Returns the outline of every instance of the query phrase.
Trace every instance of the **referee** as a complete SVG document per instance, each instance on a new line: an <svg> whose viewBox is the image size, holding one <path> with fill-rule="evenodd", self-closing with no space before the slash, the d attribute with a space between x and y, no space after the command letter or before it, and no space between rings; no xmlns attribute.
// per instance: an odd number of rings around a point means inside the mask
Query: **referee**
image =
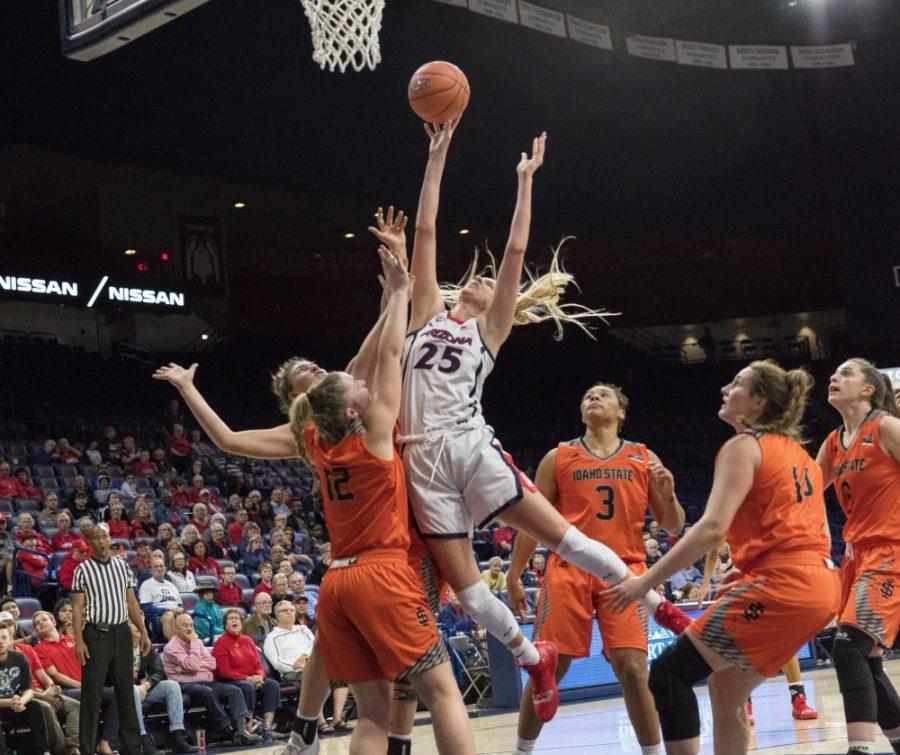
<svg viewBox="0 0 900 755"><path fill-rule="evenodd" d="M92 528L89 537L94 557L82 562L75 570L72 589L73 621L77 656L84 667L82 675L79 746L82 753L89 755L95 752L102 690L108 676L113 683L121 725L121 743L124 755L141 755L143 751L134 697L132 641L128 618L141 632L140 648L142 655L147 655L151 648L143 617L133 591L131 569L123 560L111 557L109 528L104 522Z"/></svg>

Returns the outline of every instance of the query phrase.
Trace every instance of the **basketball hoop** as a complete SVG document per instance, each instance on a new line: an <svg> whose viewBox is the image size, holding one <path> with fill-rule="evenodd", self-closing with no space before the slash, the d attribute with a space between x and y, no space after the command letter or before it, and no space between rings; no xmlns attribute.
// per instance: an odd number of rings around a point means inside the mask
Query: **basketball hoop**
<svg viewBox="0 0 900 755"><path fill-rule="evenodd" d="M332 72L337 68L342 74L350 65L357 73L366 67L373 71L381 59L378 36L380 32L384 0L300 0L310 24L313 47L313 59L324 70L326 66Z"/></svg>

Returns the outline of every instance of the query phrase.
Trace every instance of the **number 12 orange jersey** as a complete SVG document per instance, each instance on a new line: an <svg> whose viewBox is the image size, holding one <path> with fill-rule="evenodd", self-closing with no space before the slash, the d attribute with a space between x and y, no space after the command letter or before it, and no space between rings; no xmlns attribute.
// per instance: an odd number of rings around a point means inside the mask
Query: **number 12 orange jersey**
<svg viewBox="0 0 900 755"><path fill-rule="evenodd" d="M367 450L362 435L347 435L333 446L326 446L313 425L306 428L306 444L319 477L325 509L325 517L332 545L332 556L336 559L351 557L373 550L394 549L408 550L410 543L408 531L408 510L405 475L402 463L395 449L392 460L382 460Z"/></svg>
<svg viewBox="0 0 900 755"><path fill-rule="evenodd" d="M649 476L647 468L650 459L648 450L643 444L622 440L617 451L605 459L594 455L580 439L558 444L555 469L558 494L555 506L566 520L588 536L608 546L626 563L644 562L645 554L641 533L648 504L649 490Z"/></svg>

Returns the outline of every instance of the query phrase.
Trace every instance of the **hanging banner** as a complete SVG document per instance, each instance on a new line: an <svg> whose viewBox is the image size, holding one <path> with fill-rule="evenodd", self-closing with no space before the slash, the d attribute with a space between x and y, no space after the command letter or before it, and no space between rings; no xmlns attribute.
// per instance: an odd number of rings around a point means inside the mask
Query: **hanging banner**
<svg viewBox="0 0 900 755"><path fill-rule="evenodd" d="M437 0L437 1L445 4L452 5L458 7L468 8L468 0Z"/></svg>
<svg viewBox="0 0 900 755"><path fill-rule="evenodd" d="M564 38L567 36L565 18L563 13L538 6L524 0L518 0L520 22L523 26L556 36Z"/></svg>
<svg viewBox="0 0 900 755"><path fill-rule="evenodd" d="M675 45L678 64L723 69L728 69L727 51L725 46L680 40L676 40Z"/></svg>
<svg viewBox="0 0 900 755"><path fill-rule="evenodd" d="M609 27L593 23L567 14L567 21L569 36L572 40L591 46L607 50L613 50L612 40Z"/></svg>
<svg viewBox="0 0 900 755"><path fill-rule="evenodd" d="M638 35L626 38L627 52L633 56L649 59L672 62L677 62L674 39L643 36Z"/></svg>
<svg viewBox="0 0 900 755"><path fill-rule="evenodd" d="M741 45L732 45L728 47L731 69L773 69L785 70L789 68L786 48L781 46Z"/></svg>
<svg viewBox="0 0 900 755"><path fill-rule="evenodd" d="M791 46L791 55L794 68L829 68L855 65L852 44L848 44L821 46Z"/></svg>
<svg viewBox="0 0 900 755"><path fill-rule="evenodd" d="M518 16L516 4L516 0L469 0L469 9L475 12L484 15L514 23L518 23Z"/></svg>
<svg viewBox="0 0 900 755"><path fill-rule="evenodd" d="M220 220L216 217L201 217L180 215L178 219L182 261L184 272L184 279L195 297L223 298L227 296Z"/></svg>

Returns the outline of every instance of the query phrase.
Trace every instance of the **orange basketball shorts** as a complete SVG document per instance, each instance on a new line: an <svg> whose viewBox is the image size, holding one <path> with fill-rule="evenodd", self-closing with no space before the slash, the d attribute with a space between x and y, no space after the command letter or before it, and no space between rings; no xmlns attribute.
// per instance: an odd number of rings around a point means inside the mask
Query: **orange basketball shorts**
<svg viewBox="0 0 900 755"><path fill-rule="evenodd" d="M754 671L764 676L773 676L796 652L834 619L839 606L840 589L837 570L825 564L822 558L798 556L791 560L768 561L763 567L753 569L736 580L735 585L699 617L687 630L720 655L746 671Z"/></svg>
<svg viewBox="0 0 900 755"><path fill-rule="evenodd" d="M869 634L883 647L888 648L892 646L900 625L900 544L884 543L871 547L848 548L848 552L843 561L841 571L841 598L838 624L849 624Z"/></svg>
<svg viewBox="0 0 900 755"><path fill-rule="evenodd" d="M423 597L420 580L407 562L406 552L390 552L362 554L349 566L328 569L322 583L316 617L320 628L317 638L328 678L346 680L353 683L382 679L394 681L431 668L447 660L447 652L439 636L433 616Z"/></svg>
<svg viewBox="0 0 900 755"><path fill-rule="evenodd" d="M646 610L636 604L621 613L614 613L606 609L600 593L608 587L606 583L568 563L552 553L548 561L544 583L541 589L535 618L534 639L554 641L560 654L580 658L589 656L593 620L595 614L603 645L604 654L613 649L635 649L647 652L647 637ZM646 564L640 562L627 565L637 575L647 572Z"/></svg>

